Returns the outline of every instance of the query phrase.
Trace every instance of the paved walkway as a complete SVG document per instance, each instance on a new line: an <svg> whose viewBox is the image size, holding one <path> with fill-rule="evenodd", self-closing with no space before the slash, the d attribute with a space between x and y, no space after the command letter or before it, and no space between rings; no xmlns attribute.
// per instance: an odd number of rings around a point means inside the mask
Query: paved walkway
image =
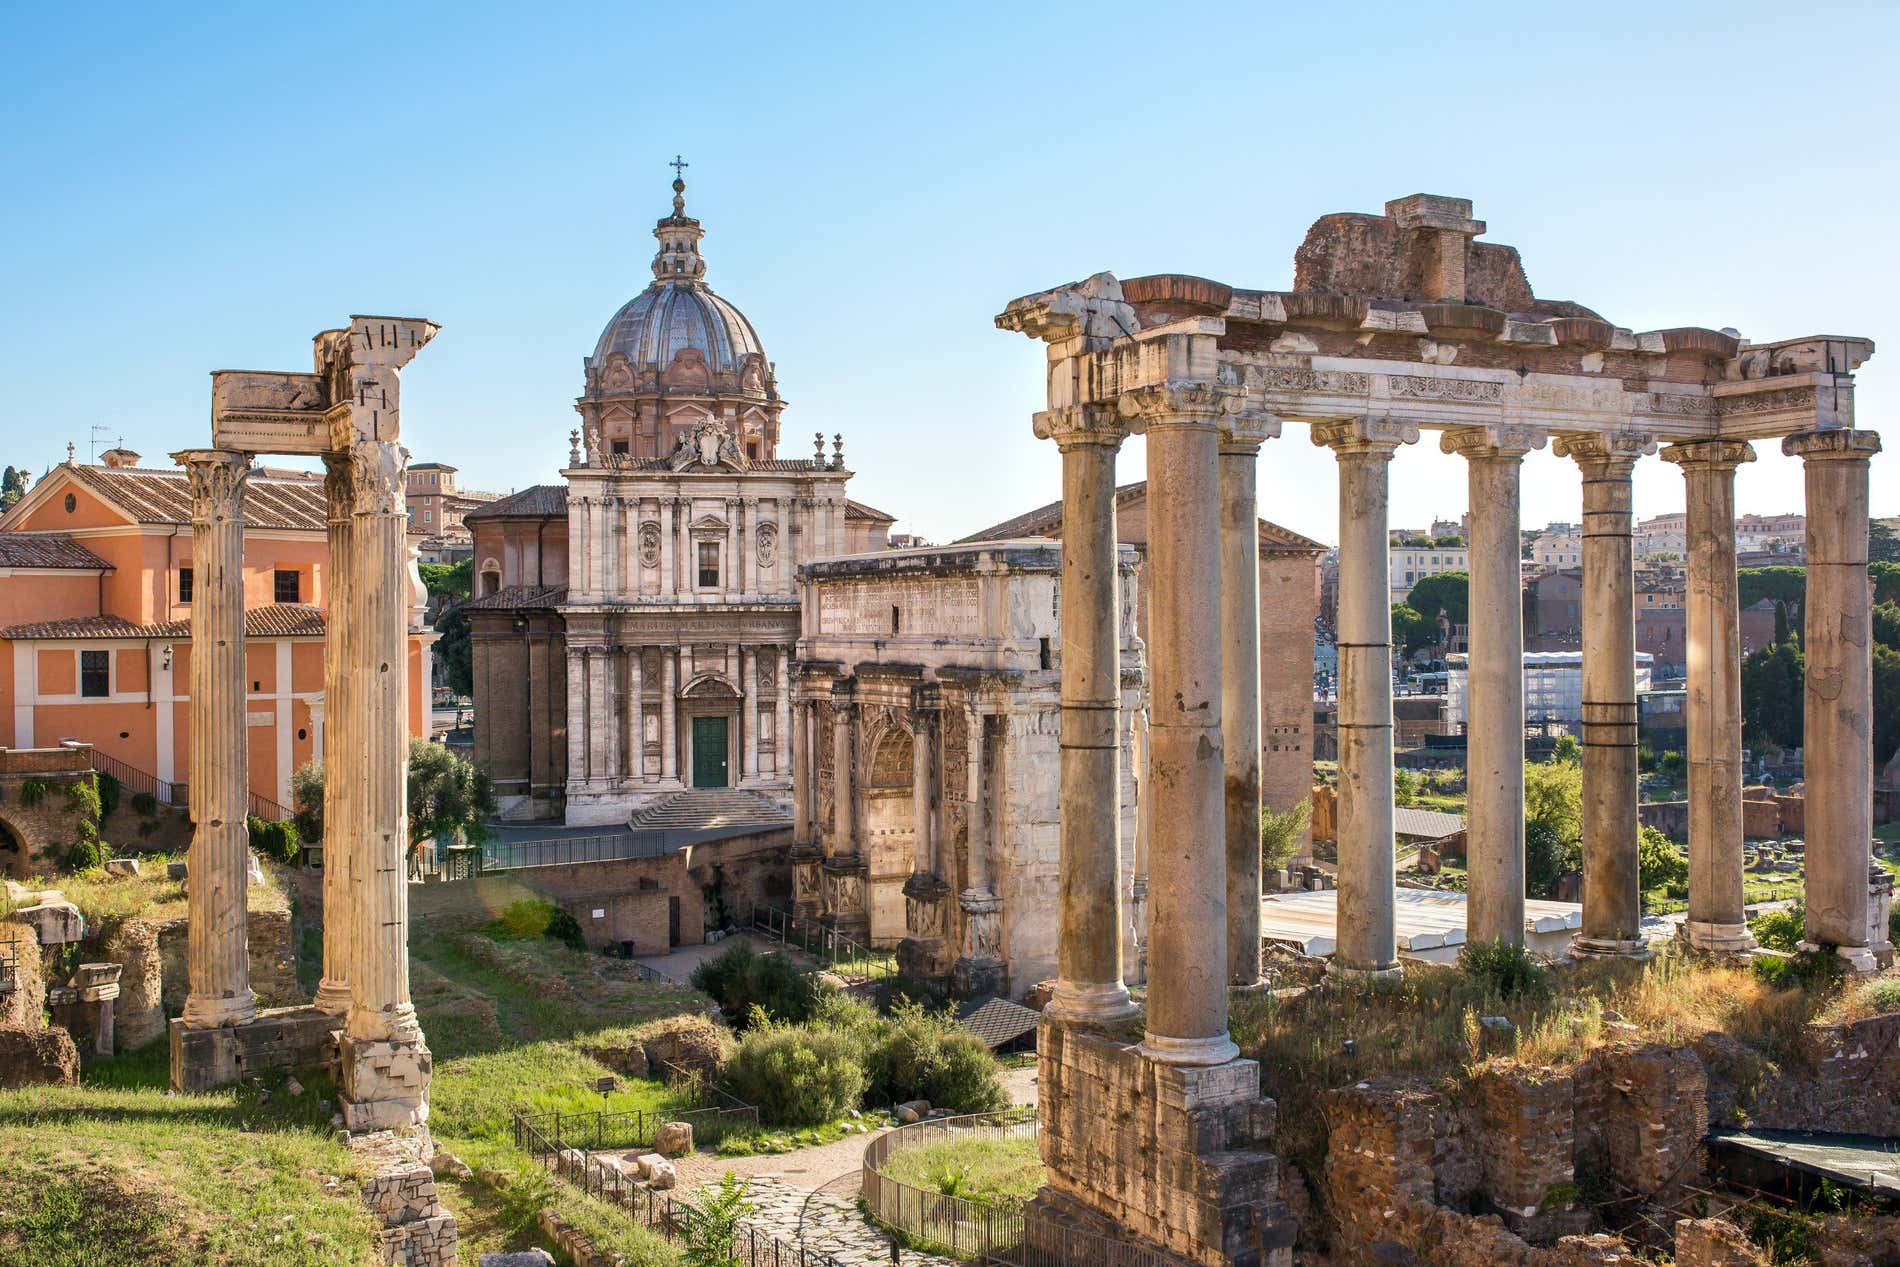
<svg viewBox="0 0 1900 1267"><path fill-rule="evenodd" d="M896 1263L912 1267L961 1267L958 1260L902 1248L894 1259L892 1239L865 1219L853 1203L824 1192L814 1192L769 1178L755 1178L748 1184L748 1196L758 1209L745 1223L788 1244L801 1246L858 1267L884 1267Z"/></svg>

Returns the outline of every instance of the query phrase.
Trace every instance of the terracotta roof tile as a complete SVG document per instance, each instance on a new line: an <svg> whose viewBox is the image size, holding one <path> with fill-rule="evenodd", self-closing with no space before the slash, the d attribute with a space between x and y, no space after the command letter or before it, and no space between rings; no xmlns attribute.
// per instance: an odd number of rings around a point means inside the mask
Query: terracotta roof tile
<svg viewBox="0 0 1900 1267"><path fill-rule="evenodd" d="M508 586L498 590L493 594L470 600L461 605L462 609L479 611L525 609L552 609L566 602L567 592L566 587L538 587Z"/></svg>
<svg viewBox="0 0 1900 1267"><path fill-rule="evenodd" d="M137 522L149 524L188 524L191 518L190 495L185 469L110 468L85 465L72 465L59 468L68 471L78 482L125 511ZM327 510L322 476L272 468L264 475L254 473L247 483L245 524L258 528L327 530Z"/></svg>
<svg viewBox="0 0 1900 1267"><path fill-rule="evenodd" d="M191 636L189 618L141 625L115 615L101 615L22 624L0 629L0 638L15 640L39 639L126 638L161 638L188 640ZM273 604L246 610L246 636L260 638L310 636L321 636L325 630L325 614L322 608L298 604Z"/></svg>
<svg viewBox="0 0 1900 1267"><path fill-rule="evenodd" d="M845 515L846 520L868 520L895 523L897 517L855 501L847 500Z"/></svg>
<svg viewBox="0 0 1900 1267"><path fill-rule="evenodd" d="M516 493L493 500L467 512L464 516L464 522L515 515L528 516L564 516L566 512L567 490L563 484L543 484L531 486Z"/></svg>
<svg viewBox="0 0 1900 1267"><path fill-rule="evenodd" d="M110 570L112 565L65 534L29 532L0 532L0 566L23 568L84 568Z"/></svg>

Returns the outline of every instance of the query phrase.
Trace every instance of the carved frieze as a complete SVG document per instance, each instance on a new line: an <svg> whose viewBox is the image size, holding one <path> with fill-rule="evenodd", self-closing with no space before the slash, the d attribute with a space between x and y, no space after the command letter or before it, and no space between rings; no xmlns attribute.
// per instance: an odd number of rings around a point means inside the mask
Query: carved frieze
<svg viewBox="0 0 1900 1267"><path fill-rule="evenodd" d="M350 489L353 512L359 515L404 513L404 493L408 450L398 443L384 441L360 440L351 446Z"/></svg>
<svg viewBox="0 0 1900 1267"><path fill-rule="evenodd" d="M1409 399L1482 403L1500 403L1503 397L1503 383L1487 380L1394 374L1387 376L1388 389L1392 396Z"/></svg>
<svg viewBox="0 0 1900 1267"><path fill-rule="evenodd" d="M1323 371L1296 367L1266 366L1258 371L1258 387L1269 393L1293 392L1318 394L1363 396L1370 391L1371 375L1357 372Z"/></svg>
<svg viewBox="0 0 1900 1267"><path fill-rule="evenodd" d="M1801 387L1734 395L1721 398L1718 407L1720 416L1726 419L1793 410L1813 411L1816 405L1816 388L1812 386Z"/></svg>

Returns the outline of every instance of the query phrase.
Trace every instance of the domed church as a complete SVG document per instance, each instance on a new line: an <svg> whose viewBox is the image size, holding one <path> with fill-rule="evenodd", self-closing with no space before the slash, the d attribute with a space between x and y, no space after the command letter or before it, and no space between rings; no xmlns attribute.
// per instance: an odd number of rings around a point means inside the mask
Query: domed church
<svg viewBox="0 0 1900 1267"><path fill-rule="evenodd" d="M505 818L562 820L569 825L617 825L687 789L726 788L752 794L721 802L721 813L783 813L792 799L791 662L801 627L795 568L813 559L884 549L893 517L849 501L841 436L799 459L778 456L784 399L758 333L742 311L707 285L702 223L685 213L685 181L674 179L671 214L657 221L651 283L612 315L588 357L562 484L533 486L468 514L474 544L475 596L469 604L476 698L475 758L492 777Z"/></svg>

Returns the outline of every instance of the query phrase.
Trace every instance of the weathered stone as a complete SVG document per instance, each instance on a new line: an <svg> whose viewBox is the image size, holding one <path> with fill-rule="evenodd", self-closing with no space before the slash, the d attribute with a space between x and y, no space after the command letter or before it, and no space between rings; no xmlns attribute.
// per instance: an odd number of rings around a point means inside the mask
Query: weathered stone
<svg viewBox="0 0 1900 1267"><path fill-rule="evenodd" d="M672 1157L691 1152L694 1146L692 1124L687 1122L669 1122L660 1126L654 1137L654 1151L665 1157Z"/></svg>
<svg viewBox="0 0 1900 1267"><path fill-rule="evenodd" d="M554 1267L556 1260L546 1250L536 1248L523 1251L497 1252L484 1253L479 1256L479 1267Z"/></svg>
<svg viewBox="0 0 1900 1267"><path fill-rule="evenodd" d="M1760 1267L1768 1260L1734 1223L1722 1218L1681 1219L1675 1224L1674 1251L1676 1267Z"/></svg>
<svg viewBox="0 0 1900 1267"><path fill-rule="evenodd" d="M895 1106L895 1114L900 1122L908 1124L919 1120L930 1112L931 1106L927 1100L914 1100L901 1103Z"/></svg>
<svg viewBox="0 0 1900 1267"><path fill-rule="evenodd" d="M28 1028L14 1025L0 1025L0 1089L36 1085L71 1085L77 1082L80 1066L79 1052L67 1030L56 1026Z"/></svg>
<svg viewBox="0 0 1900 1267"><path fill-rule="evenodd" d="M136 877L140 875L140 861L135 858L125 857L107 859L104 864L104 868L108 874L121 877Z"/></svg>

